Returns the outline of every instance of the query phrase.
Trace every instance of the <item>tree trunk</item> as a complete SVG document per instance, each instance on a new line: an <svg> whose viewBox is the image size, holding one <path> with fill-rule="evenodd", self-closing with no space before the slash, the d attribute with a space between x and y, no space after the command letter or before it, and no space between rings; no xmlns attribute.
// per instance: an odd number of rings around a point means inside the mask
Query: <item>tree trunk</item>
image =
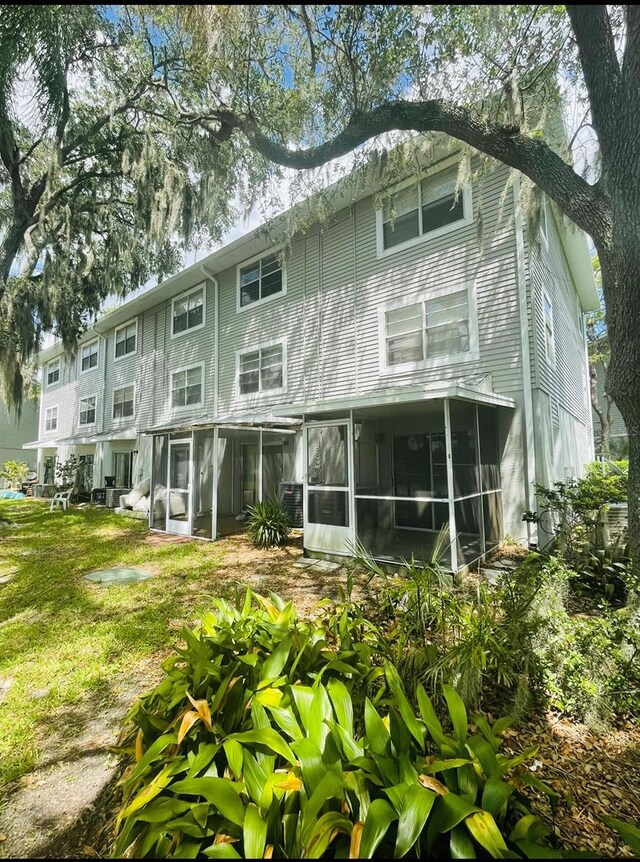
<svg viewBox="0 0 640 862"><path fill-rule="evenodd" d="M611 355L606 377L605 390L617 406L626 424L629 440L628 508L630 549L635 574L640 576L640 249L637 238L640 234L640 220L637 214L631 223L629 219L620 232L624 237L615 241L606 249L598 249L600 253Z"/></svg>
<svg viewBox="0 0 640 862"><path fill-rule="evenodd" d="M14 263L22 245L26 228L26 225L13 222L4 236L0 245L0 299L3 294Z"/></svg>
<svg viewBox="0 0 640 862"><path fill-rule="evenodd" d="M601 427L600 450L599 454L608 459L610 455L610 445L611 413L610 400L609 396L605 394L606 406L604 409L600 401L598 387L598 372L597 365L594 361L589 368L589 377L592 407L599 420ZM602 365L603 373L606 373L606 367Z"/></svg>

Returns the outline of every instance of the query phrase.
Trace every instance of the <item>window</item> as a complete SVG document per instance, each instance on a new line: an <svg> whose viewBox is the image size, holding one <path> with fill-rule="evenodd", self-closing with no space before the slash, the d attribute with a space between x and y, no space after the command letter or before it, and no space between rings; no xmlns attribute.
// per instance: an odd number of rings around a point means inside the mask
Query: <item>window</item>
<svg viewBox="0 0 640 862"><path fill-rule="evenodd" d="M45 413L45 431L57 431L58 413L58 406L46 408Z"/></svg>
<svg viewBox="0 0 640 862"><path fill-rule="evenodd" d="M113 391L113 406L112 419L118 419L134 416L134 384L116 388Z"/></svg>
<svg viewBox="0 0 640 862"><path fill-rule="evenodd" d="M53 484L55 476L55 456L45 456L44 461L44 469L43 484Z"/></svg>
<svg viewBox="0 0 640 862"><path fill-rule="evenodd" d="M47 368L47 386L52 386L60 382L60 370L61 362L60 357L48 363Z"/></svg>
<svg viewBox="0 0 640 862"><path fill-rule="evenodd" d="M258 259L238 268L239 309L285 292L284 272L282 262L279 254L273 253Z"/></svg>
<svg viewBox="0 0 640 862"><path fill-rule="evenodd" d="M186 294L173 300L172 307L172 337L191 330L197 329L204 326L205 319L204 314L205 308L205 286L201 285L193 289Z"/></svg>
<svg viewBox="0 0 640 862"><path fill-rule="evenodd" d="M79 455L78 461L80 472L80 486L86 491L91 491L94 483L94 461L95 457L92 453L87 455Z"/></svg>
<svg viewBox="0 0 640 862"><path fill-rule="evenodd" d="M81 352L81 369L83 373L98 366L98 341L97 339L83 346Z"/></svg>
<svg viewBox="0 0 640 862"><path fill-rule="evenodd" d="M384 317L385 363L387 367L419 363L440 357L449 357L470 353L471 347L468 289L464 289L426 299L418 302L386 310Z"/></svg>
<svg viewBox="0 0 640 862"><path fill-rule="evenodd" d="M548 224L546 202L544 199L541 201L540 212L540 224L539 222L540 233L544 243L545 247L548 248Z"/></svg>
<svg viewBox="0 0 640 862"><path fill-rule="evenodd" d="M384 204L379 216L379 253L432 234L448 232L462 222L467 223L471 221L472 211L470 188L462 189L456 197L456 190L458 167L457 162L451 166L430 175L419 181L413 182L401 188Z"/></svg>
<svg viewBox="0 0 640 862"><path fill-rule="evenodd" d="M87 425L94 424L96 420L96 406L97 398L95 395L82 398L80 400L79 425Z"/></svg>
<svg viewBox="0 0 640 862"><path fill-rule="evenodd" d="M172 374L171 383L171 404L173 408L177 408L189 406L199 406L202 402L202 386L203 368L201 364L190 368L180 370Z"/></svg>
<svg viewBox="0 0 640 862"><path fill-rule="evenodd" d="M546 291L543 294L544 341L545 349L545 355L550 364L555 364L554 324L553 323L553 308L551 300Z"/></svg>
<svg viewBox="0 0 640 862"><path fill-rule="evenodd" d="M132 476L133 454L132 450L127 452L115 452L113 456L114 460L113 471L116 477L116 488L130 488L132 485Z"/></svg>
<svg viewBox="0 0 640 862"><path fill-rule="evenodd" d="M115 330L115 358L117 359L136 352L137 331L137 319Z"/></svg>
<svg viewBox="0 0 640 862"><path fill-rule="evenodd" d="M282 390L284 385L283 366L283 344L278 344L270 346L263 346L257 350L238 355L238 374L240 395L273 390Z"/></svg>

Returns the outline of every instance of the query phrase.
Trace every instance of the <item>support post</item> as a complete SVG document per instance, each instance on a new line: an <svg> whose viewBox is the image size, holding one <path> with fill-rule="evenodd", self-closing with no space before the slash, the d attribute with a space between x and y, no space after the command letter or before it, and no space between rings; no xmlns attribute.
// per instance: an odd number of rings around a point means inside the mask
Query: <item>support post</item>
<svg viewBox="0 0 640 862"><path fill-rule="evenodd" d="M452 456L452 441L449 398L445 398L444 403L445 439L446 447L447 482L448 494L449 516L449 533L450 543L451 565L454 575L458 568L457 547L457 535L455 514L454 491L453 469Z"/></svg>

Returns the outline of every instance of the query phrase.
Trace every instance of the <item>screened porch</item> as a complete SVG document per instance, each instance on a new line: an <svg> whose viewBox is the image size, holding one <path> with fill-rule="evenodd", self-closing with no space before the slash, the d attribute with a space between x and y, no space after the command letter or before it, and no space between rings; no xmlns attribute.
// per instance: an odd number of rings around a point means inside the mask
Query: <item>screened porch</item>
<svg viewBox="0 0 640 862"><path fill-rule="evenodd" d="M436 554L441 564L455 571L478 560L502 540L503 527L500 467L501 455L498 430L500 408L457 398L423 400L419 403L391 404L350 410L348 416L334 416L307 421L305 429L306 478L305 547L312 551L346 554L358 540L378 561L395 561L413 556L419 561L428 563ZM437 550L438 535L445 530L441 548Z"/></svg>
<svg viewBox="0 0 640 862"><path fill-rule="evenodd" d="M295 430L289 428L220 426L186 430L175 430L154 434L153 445L150 512L150 525L152 529L210 540L245 529L247 508L257 501L278 496L280 482L292 481L295 458Z"/></svg>

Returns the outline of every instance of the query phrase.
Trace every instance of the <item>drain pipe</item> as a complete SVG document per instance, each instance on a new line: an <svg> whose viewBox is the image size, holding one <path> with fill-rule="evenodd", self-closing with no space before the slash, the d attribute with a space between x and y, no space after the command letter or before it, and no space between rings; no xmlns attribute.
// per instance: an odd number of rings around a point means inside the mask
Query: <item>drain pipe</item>
<svg viewBox="0 0 640 862"><path fill-rule="evenodd" d="M219 380L218 369L219 347L219 282L217 278L211 271L207 269L204 263L200 263L200 268L204 276L212 281L214 286L214 367L213 371L214 377L214 394L213 419L217 418L218 412L218 390Z"/></svg>

